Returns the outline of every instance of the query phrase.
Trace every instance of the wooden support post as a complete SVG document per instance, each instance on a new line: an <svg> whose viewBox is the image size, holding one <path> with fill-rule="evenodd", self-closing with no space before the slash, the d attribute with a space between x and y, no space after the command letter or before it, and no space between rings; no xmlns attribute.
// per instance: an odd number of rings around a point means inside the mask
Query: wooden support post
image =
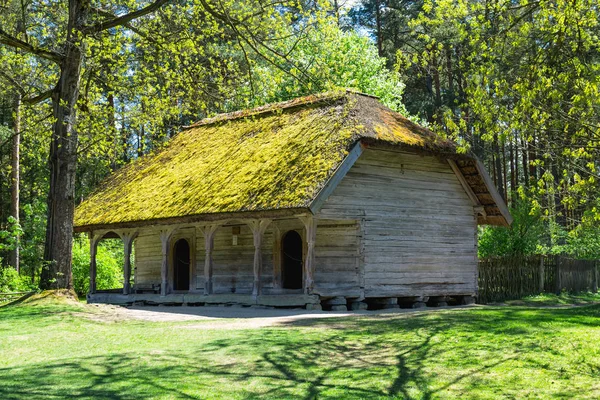
<svg viewBox="0 0 600 400"><path fill-rule="evenodd" d="M253 270L254 276L252 296L257 297L261 294L261 284L262 262L262 252L261 250L264 233L266 229L271 222L271 220L265 219L253 220L248 222L248 225L253 233L253 241L255 250L254 255Z"/></svg>
<svg viewBox="0 0 600 400"><path fill-rule="evenodd" d="M132 246L133 242L137 236L137 232L123 232L121 235L124 247L124 256L123 279L123 294L127 295L131 293L131 286L130 282L131 276L131 256Z"/></svg>
<svg viewBox="0 0 600 400"><path fill-rule="evenodd" d="M282 238L280 229L274 224L272 225L273 231L273 287L276 289L282 289L282 264L281 255L282 257L281 240Z"/></svg>
<svg viewBox="0 0 600 400"><path fill-rule="evenodd" d="M160 295L165 297L169 289L167 288L168 282L168 257L170 240L173 233L173 229L165 229L160 231L160 236L162 247L162 254L161 277L161 282Z"/></svg>
<svg viewBox="0 0 600 400"><path fill-rule="evenodd" d="M305 259L304 272L304 294L312 294L314 286L315 251L316 233L316 219L311 215L298 217L303 223L306 230L307 252Z"/></svg>
<svg viewBox="0 0 600 400"><path fill-rule="evenodd" d="M89 293L92 294L96 293L96 285L97 263L96 259L97 251L97 247L98 243L102 237L101 235L94 235L91 231L88 235L90 244L90 274Z"/></svg>
<svg viewBox="0 0 600 400"><path fill-rule="evenodd" d="M204 294L208 295L213 293L213 259L212 254L214 246L214 238L216 231L220 226L219 224L212 224L200 228L204 236L205 242L205 254L204 277Z"/></svg>

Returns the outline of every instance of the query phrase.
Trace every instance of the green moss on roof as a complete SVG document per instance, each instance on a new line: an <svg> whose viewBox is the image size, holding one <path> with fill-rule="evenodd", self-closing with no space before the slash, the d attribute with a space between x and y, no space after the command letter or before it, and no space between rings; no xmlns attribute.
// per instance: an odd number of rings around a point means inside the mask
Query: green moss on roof
<svg viewBox="0 0 600 400"><path fill-rule="evenodd" d="M157 154L146 156L111 175L98 190L77 207L75 213L75 226L79 227L136 222L206 214L308 207L346 156L354 143L362 138L436 152L454 152L454 145L425 130L385 107L372 97L343 92L337 92L293 100L253 110L229 114L202 121L179 133Z"/></svg>

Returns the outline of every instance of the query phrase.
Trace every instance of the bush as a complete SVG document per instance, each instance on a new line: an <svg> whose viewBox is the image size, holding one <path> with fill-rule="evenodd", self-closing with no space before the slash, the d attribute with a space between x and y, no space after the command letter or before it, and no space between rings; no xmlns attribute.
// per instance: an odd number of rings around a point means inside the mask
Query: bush
<svg viewBox="0 0 600 400"><path fill-rule="evenodd" d="M525 255L528 254L534 254L538 248L542 236L544 232L544 225L539 211L533 208L530 203L525 200L518 200L510 211L514 220L510 227L503 227L487 226L480 229L478 249L479 257L484 258L492 256Z"/></svg>
<svg viewBox="0 0 600 400"><path fill-rule="evenodd" d="M28 277L19 275L15 269L11 267L0 267L0 293L13 292L18 292L34 290L36 289L35 285L30 284Z"/></svg>
<svg viewBox="0 0 600 400"><path fill-rule="evenodd" d="M123 286L123 246L120 240L103 240L98 245L96 260L97 262L97 272L96 281L97 289L108 289L119 288ZM85 296L89 290L89 269L90 263L89 240L84 237L74 239L73 252L72 268L74 289L79 296Z"/></svg>

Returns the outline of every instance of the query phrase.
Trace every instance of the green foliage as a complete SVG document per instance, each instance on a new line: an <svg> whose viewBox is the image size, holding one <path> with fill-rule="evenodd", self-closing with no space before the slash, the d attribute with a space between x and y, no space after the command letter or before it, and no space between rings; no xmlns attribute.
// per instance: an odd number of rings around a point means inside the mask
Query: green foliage
<svg viewBox="0 0 600 400"><path fill-rule="evenodd" d="M484 258L492 256L523 255L536 253L540 244L540 240L544 232L544 225L539 211L532 207L530 202L523 200L519 200L510 210L514 220L510 227L497 227L489 226L481 227L479 237L478 254L480 258Z"/></svg>
<svg viewBox="0 0 600 400"><path fill-rule="evenodd" d="M7 292L14 292L27 291L36 289L36 286L31 284L31 282L24 275L19 275L15 269L11 267L4 267L0 266L0 289L0 293ZM2 260L0 258L0 265Z"/></svg>
<svg viewBox="0 0 600 400"><path fill-rule="evenodd" d="M29 276L38 277L43 264L43 257L46 222L46 202L39 198L33 198L30 203L22 204L22 213L21 224L23 228L23 234L20 239L20 243L21 249L20 253L21 263L21 273Z"/></svg>
<svg viewBox="0 0 600 400"><path fill-rule="evenodd" d="M123 264L124 250L121 240L106 239L99 242L96 256L97 264L97 274L96 279L97 289L110 289L123 287ZM74 239L72 269L74 290L80 296L84 296L89 292L90 252L89 241L86 237L82 236Z"/></svg>
<svg viewBox="0 0 600 400"><path fill-rule="evenodd" d="M8 223L6 229L0 230L0 253L5 253L14 249L18 244L18 238L23 232L21 226L14 217L10 216L8 218Z"/></svg>
<svg viewBox="0 0 600 400"><path fill-rule="evenodd" d="M385 105L396 111L407 114L402 102L404 86L398 73L386 69L386 59L379 56L375 47L369 39L353 31L342 31L332 19L326 19L321 25L309 30L305 38L297 43L291 56L296 66L295 71L303 71L307 76L307 82L302 81L284 71L260 60L256 60L251 63L251 82L241 88L247 90L240 93L242 100L246 99L246 106L254 106L270 102L284 100L304 95L345 88L350 88L365 93L378 96ZM290 37L283 46L289 46L298 39L290 33Z"/></svg>

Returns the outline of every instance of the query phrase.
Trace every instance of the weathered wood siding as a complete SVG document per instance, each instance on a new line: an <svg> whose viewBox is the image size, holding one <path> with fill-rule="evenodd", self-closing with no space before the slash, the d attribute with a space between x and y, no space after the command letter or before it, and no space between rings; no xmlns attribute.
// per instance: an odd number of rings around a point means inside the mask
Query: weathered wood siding
<svg viewBox="0 0 600 400"><path fill-rule="evenodd" d="M134 266L134 284L140 285L157 284L161 284L161 271L162 257L161 242L158 229L150 229L146 228L141 230L134 242L135 261Z"/></svg>
<svg viewBox="0 0 600 400"><path fill-rule="evenodd" d="M432 156L426 156L390 151L366 149L321 209L318 218L355 219L360 220L360 233L362 237L359 275L364 269L364 289L366 297L379 297L466 294L475 293L477 288L476 221L472 204L447 162Z"/></svg>
<svg viewBox="0 0 600 400"><path fill-rule="evenodd" d="M359 288L358 263L358 226L354 220L320 220L317 225L316 251L315 292L324 295L334 295L341 292L358 294ZM246 224L230 224L217 229L214 240L213 257L213 293L229 293L248 294L252 293L254 248L252 232ZM276 237L282 238L290 229L299 232L304 242L303 256L306 256L305 230L301 221L295 218L272 221L265 233L262 248L262 270L261 279L263 291L267 293L276 293L278 289L274 264L282 259L276 255L282 249L276 246ZM144 285L161 283L160 273L162 256L159 230L151 228L141 231L135 242L135 283ZM178 238L196 239L196 276L191 278L199 292L203 292L204 284L205 245L203 236L199 229L187 227L176 230L171 240L171 247ZM233 243L233 229L239 229L237 244ZM172 261L169 256L169 280L172 279Z"/></svg>

